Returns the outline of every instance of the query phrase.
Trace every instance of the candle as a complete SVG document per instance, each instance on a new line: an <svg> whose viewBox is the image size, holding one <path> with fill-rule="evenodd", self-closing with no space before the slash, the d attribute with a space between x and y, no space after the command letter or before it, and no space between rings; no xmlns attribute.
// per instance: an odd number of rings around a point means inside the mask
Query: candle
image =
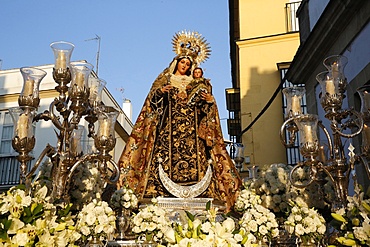
<svg viewBox="0 0 370 247"><path fill-rule="evenodd" d="M364 136L366 140L366 144L369 145L370 145L370 129L368 125L364 124L363 131L363 136Z"/></svg>
<svg viewBox="0 0 370 247"><path fill-rule="evenodd" d="M84 74L79 72L77 72L76 75L75 79L75 83L77 86L78 87L83 88L84 86Z"/></svg>
<svg viewBox="0 0 370 247"><path fill-rule="evenodd" d="M310 125L305 125L304 128L304 133L306 142L313 142L313 136L312 129Z"/></svg>
<svg viewBox="0 0 370 247"><path fill-rule="evenodd" d="M17 128L16 128L18 135L19 138L22 139L28 136L29 126L29 117L25 114L24 114L20 115L17 125Z"/></svg>
<svg viewBox="0 0 370 247"><path fill-rule="evenodd" d="M364 100L364 108L366 109L363 109L369 111L370 109L370 93L366 91L365 91L363 95L364 97L363 96Z"/></svg>
<svg viewBox="0 0 370 247"><path fill-rule="evenodd" d="M66 59L65 52L63 51L59 51L58 54L55 66L56 69L63 68L61 69L66 69Z"/></svg>
<svg viewBox="0 0 370 247"><path fill-rule="evenodd" d="M98 87L96 85L92 85L90 88L90 95L89 97L90 101L94 101L97 100L98 92Z"/></svg>
<svg viewBox="0 0 370 247"><path fill-rule="evenodd" d="M326 161L324 146L321 145L319 148L319 153L318 157L319 155L319 160L323 163L327 162Z"/></svg>
<svg viewBox="0 0 370 247"><path fill-rule="evenodd" d="M23 94L24 96L28 96L33 95L34 85L35 81L31 79L27 79L24 84Z"/></svg>
<svg viewBox="0 0 370 247"><path fill-rule="evenodd" d="M75 154L78 154L80 151L80 139L75 137L70 138L72 139L71 142L71 152Z"/></svg>
<svg viewBox="0 0 370 247"><path fill-rule="evenodd" d="M105 136L109 137L110 135L110 130L111 124L109 120L107 119L105 119L101 122L100 127L100 134L101 136Z"/></svg>
<svg viewBox="0 0 370 247"><path fill-rule="evenodd" d="M293 115L297 115L296 114L301 112L301 110L300 97L295 95L292 98L292 106L291 108Z"/></svg>
<svg viewBox="0 0 370 247"><path fill-rule="evenodd" d="M327 92L330 96L331 95L335 94L335 88L334 81L332 80L326 80L326 94Z"/></svg>
<svg viewBox="0 0 370 247"><path fill-rule="evenodd" d="M339 78L339 64L336 62L335 61L331 67L332 67L332 75L334 79L334 80Z"/></svg>

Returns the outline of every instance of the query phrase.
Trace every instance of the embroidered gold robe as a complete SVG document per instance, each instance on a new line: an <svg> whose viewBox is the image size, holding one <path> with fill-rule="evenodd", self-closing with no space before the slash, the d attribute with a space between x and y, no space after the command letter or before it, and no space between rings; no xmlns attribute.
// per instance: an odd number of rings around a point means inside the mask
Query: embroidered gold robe
<svg viewBox="0 0 370 247"><path fill-rule="evenodd" d="M180 78L175 78L173 74L170 77L167 69L158 76L152 86L119 161L119 165L121 169L121 177L119 181L119 187L126 184L136 191L141 198L152 198L158 196L173 197L163 186L158 174L159 161L164 171L173 182L185 186L193 185L199 182L204 176L209 165L211 165L213 172L210 186L199 196L224 201L228 212L235 201L237 192L242 183L224 144L216 102L206 102L201 99L200 93L203 89L211 93L211 86L208 80L200 79L190 81L189 77L185 76L182 83ZM169 83L174 86L169 93L162 93L161 88Z"/></svg>

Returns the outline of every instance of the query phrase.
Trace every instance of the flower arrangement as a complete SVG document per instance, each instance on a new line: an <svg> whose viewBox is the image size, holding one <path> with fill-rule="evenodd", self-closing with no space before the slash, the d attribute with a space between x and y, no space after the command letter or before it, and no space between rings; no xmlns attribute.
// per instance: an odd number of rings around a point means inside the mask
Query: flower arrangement
<svg viewBox="0 0 370 247"><path fill-rule="evenodd" d="M347 196L348 203L346 209L343 208L338 210L334 213L332 213L333 221L331 222L334 227L339 231L340 235L336 240L342 245L349 246L369 246L370 244L370 193L364 193L359 186L355 186L355 196Z"/></svg>
<svg viewBox="0 0 370 247"><path fill-rule="evenodd" d="M113 210L109 206L107 202L95 199L93 201L83 207L77 216L76 230L81 233L83 242L84 241L94 238L103 238L107 239L114 234L115 230L115 220L116 218Z"/></svg>
<svg viewBox="0 0 370 247"><path fill-rule="evenodd" d="M248 232L244 229L240 228L233 218L229 217L222 217L222 219L216 219L219 217L217 208L210 208L210 203L207 203L206 210L206 214L196 215L184 210L184 214L180 214L184 218L178 222L171 222L165 209L161 208L156 205L156 198L153 203L144 208L139 209L139 213L133 218L134 226L133 231L139 235L139 240L146 241L152 240L159 244L160 247L168 246L172 247L189 246L197 247L198 246L242 246L249 246L254 239L253 235Z"/></svg>
<svg viewBox="0 0 370 247"><path fill-rule="evenodd" d="M246 189L250 189L254 190L257 195L260 195L262 201L262 205L276 213L286 211L288 207L288 203L286 199L286 193L290 190L289 183L289 174L292 168L293 167L283 164L273 164L267 167L266 166L261 169L260 176L255 180L247 181Z"/></svg>
<svg viewBox="0 0 370 247"><path fill-rule="evenodd" d="M289 178L292 168L291 166L280 163L278 164L273 164L269 166L264 166L261 171L260 176L254 180L249 180L244 184L245 190L251 190L261 197L261 205L262 205L275 213L279 220L280 221L284 221L288 215L284 213L290 210L290 202L293 201L301 205L305 205L310 208L313 207L319 210L326 218L328 221L330 214L326 214L330 206L326 201L332 201L335 195L332 184L327 182L322 189L317 183L313 183L305 188L298 188L292 185ZM309 170L302 168L298 168L292 175L293 180L297 183L308 183ZM238 205L238 200L235 204Z"/></svg>
<svg viewBox="0 0 370 247"><path fill-rule="evenodd" d="M164 237L164 232L166 232L171 225L171 221L169 219L166 215L166 211L162 208L157 205L157 200L153 197L152 203L141 209L139 211L134 217L132 221L133 223L133 228L132 230L134 233L139 235L139 240L144 241L154 241L160 243Z"/></svg>
<svg viewBox="0 0 370 247"><path fill-rule="evenodd" d="M101 175L98 169L98 165L93 162L87 161L79 166L78 166L74 172L69 191L70 199L73 202L72 209L76 211L81 209L82 205L84 205L90 202L94 199L99 197L103 192L104 184L104 180L101 179ZM32 184L33 190L37 190L41 186L47 186L49 194L52 189L51 173L52 165L51 161L48 159L40 165L40 169L35 180Z"/></svg>
<svg viewBox="0 0 370 247"><path fill-rule="evenodd" d="M180 223L175 223L164 231L166 246L172 246L176 247L183 246L228 246L232 247L241 246L249 246L254 239L253 236L244 229L240 229L238 224L236 224L235 220L230 217L224 217L222 219L217 220L217 208L210 208L210 203L207 203L206 210L206 215L198 215L196 216L186 211L186 219L184 224Z"/></svg>
<svg viewBox="0 0 370 247"><path fill-rule="evenodd" d="M188 219L188 223L183 226L178 224L173 228L175 229L166 233L167 246L239 246L242 244L246 244L249 237L245 230L243 231L237 231L237 226L232 218L227 218L221 222L219 222L208 220L204 220L197 218L190 214Z"/></svg>
<svg viewBox="0 0 370 247"><path fill-rule="evenodd" d="M246 232L250 233L254 236L257 241L263 241L261 240L271 241L271 239L277 237L279 233L278 227L279 225L275 217L275 214L261 204L263 200L251 190L243 189L236 200L235 209L244 213L239 223L242 228L246 230Z"/></svg>
<svg viewBox="0 0 370 247"><path fill-rule="evenodd" d="M82 205L92 202L93 198L99 200L100 195L102 195L104 187L104 180L100 178L102 177L98 169L98 164L96 163L87 161L83 164L77 167L74 173L71 183L69 191L70 191L71 201L73 201L73 210L81 210Z"/></svg>
<svg viewBox="0 0 370 247"><path fill-rule="evenodd" d="M326 224L325 220L318 212L318 211L312 208L308 208L306 204L302 205L296 204L291 203L292 207L289 215L287 219L284 223L287 231L291 234L296 236L296 237L300 238L303 243L308 243L313 241L317 242L322 239L326 231Z"/></svg>
<svg viewBox="0 0 370 247"><path fill-rule="evenodd" d="M117 190L113 193L111 197L110 202L111 207L115 210L117 210L121 208L128 209L136 209L138 206L138 199L133 190L125 186Z"/></svg>
<svg viewBox="0 0 370 247"><path fill-rule="evenodd" d="M309 207L313 207L323 212L323 210L328 210L330 206L328 201L333 201L335 197L335 193L331 182L327 181L321 189L319 183L312 183L308 186L304 188L300 189L295 187L289 183L290 187L286 196L286 201L293 201L298 204L302 205L305 204ZM310 172L307 167L304 168L300 167L292 174L292 178L295 183L302 184L307 183Z"/></svg>
<svg viewBox="0 0 370 247"><path fill-rule="evenodd" d="M0 194L0 246L48 246L52 247L57 246L77 246L73 244L82 236L75 230L73 218L70 211L70 204L63 208L59 208L49 202L48 192L46 186L41 187L32 194L26 195L24 186L20 185L12 188L5 193Z"/></svg>
<svg viewBox="0 0 370 247"><path fill-rule="evenodd" d="M248 232L252 233L258 241L263 240L271 241L271 240L279 235L278 224L275 218L275 214L268 209L262 206L257 204L251 208L247 209L244 213L240 221L240 225Z"/></svg>
<svg viewBox="0 0 370 247"><path fill-rule="evenodd" d="M243 189L239 194L237 198L235 203L234 208L236 211L243 212L248 209L256 205L260 205L262 202L261 198L258 194L257 196L256 193L250 189Z"/></svg>

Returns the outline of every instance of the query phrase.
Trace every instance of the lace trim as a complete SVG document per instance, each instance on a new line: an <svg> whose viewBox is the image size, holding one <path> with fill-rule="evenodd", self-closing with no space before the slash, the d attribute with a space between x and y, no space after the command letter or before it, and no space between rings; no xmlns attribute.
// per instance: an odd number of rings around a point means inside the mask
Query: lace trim
<svg viewBox="0 0 370 247"><path fill-rule="evenodd" d="M192 78L188 76L180 75L172 75L170 81L171 85L177 88L181 91L185 91L186 90L186 86L192 81Z"/></svg>

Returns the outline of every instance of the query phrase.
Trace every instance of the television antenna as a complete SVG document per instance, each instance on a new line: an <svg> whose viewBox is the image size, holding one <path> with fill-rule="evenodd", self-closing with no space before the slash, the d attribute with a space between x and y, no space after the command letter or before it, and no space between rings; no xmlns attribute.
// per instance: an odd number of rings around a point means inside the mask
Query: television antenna
<svg viewBox="0 0 370 247"><path fill-rule="evenodd" d="M96 61L96 73L98 76L98 67L99 61L100 49L100 45L101 37L96 34L95 33L96 37L94 38L93 38L85 40L85 41L98 40L98 47Z"/></svg>

